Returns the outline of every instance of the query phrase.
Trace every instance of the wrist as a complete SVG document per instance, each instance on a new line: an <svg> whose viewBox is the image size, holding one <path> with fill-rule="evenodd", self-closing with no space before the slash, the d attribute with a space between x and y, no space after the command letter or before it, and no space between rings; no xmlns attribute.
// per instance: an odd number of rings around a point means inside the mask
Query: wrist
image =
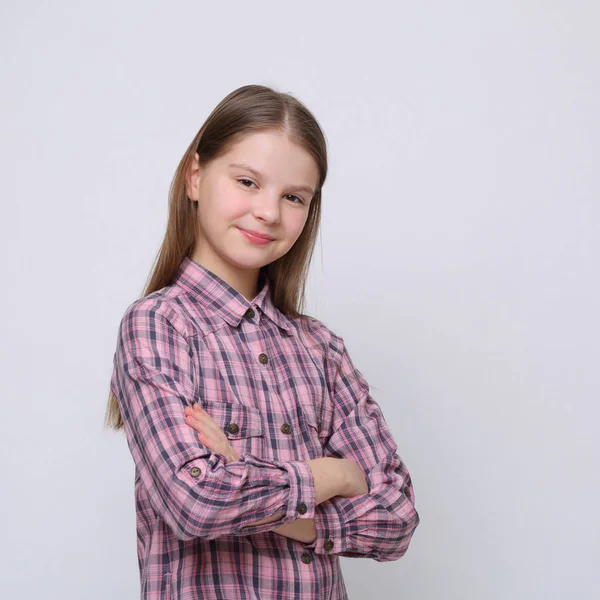
<svg viewBox="0 0 600 600"><path fill-rule="evenodd" d="M348 492L349 480L347 476L346 459L337 459L332 457L332 460L336 460L335 469L336 491L335 495L342 496L346 496Z"/></svg>
<svg viewBox="0 0 600 600"><path fill-rule="evenodd" d="M320 457L315 459L311 459L308 463L313 473L315 489L315 502L317 505L335 496L343 494L346 489L348 482L344 460L333 457Z"/></svg>

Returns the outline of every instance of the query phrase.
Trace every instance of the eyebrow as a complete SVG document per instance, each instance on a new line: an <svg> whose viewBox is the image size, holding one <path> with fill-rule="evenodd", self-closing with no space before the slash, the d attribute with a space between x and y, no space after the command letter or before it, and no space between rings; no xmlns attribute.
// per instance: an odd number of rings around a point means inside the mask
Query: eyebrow
<svg viewBox="0 0 600 600"><path fill-rule="evenodd" d="M259 179L263 177L263 176L260 172L246 164L242 163L232 163L227 166L237 168L244 169L254 174ZM305 191L313 195L315 194L314 190L310 186L302 185L293 185L292 188L299 191Z"/></svg>

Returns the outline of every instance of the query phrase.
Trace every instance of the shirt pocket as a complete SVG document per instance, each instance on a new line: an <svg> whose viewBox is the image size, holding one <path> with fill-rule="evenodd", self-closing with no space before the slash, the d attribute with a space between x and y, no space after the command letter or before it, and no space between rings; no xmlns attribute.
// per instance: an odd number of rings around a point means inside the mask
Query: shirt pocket
<svg viewBox="0 0 600 600"><path fill-rule="evenodd" d="M217 424L225 434L234 450L240 455L245 454L252 454L261 458L263 452L264 436L264 431L262 415L258 409L247 405L222 402L204 401L203 407L209 415Z"/></svg>
<svg viewBox="0 0 600 600"><path fill-rule="evenodd" d="M310 457L320 457L324 455L323 451L331 435L331 428L333 416L333 409L328 406L324 405L319 409L313 405L308 403L300 406L300 418L308 435L308 439L305 438L305 442L309 449Z"/></svg>

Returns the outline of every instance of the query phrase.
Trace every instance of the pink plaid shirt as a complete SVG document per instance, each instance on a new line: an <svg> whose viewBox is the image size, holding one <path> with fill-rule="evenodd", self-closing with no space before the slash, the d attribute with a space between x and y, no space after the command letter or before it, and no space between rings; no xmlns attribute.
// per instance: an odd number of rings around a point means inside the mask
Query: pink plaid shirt
<svg viewBox="0 0 600 600"><path fill-rule="evenodd" d="M348 598L338 557L363 557L382 562L396 560L404 555L419 521L411 480L379 406L370 394L368 384L352 362L342 339L317 319L308 319L309 337L296 319L289 319L271 303L268 278L260 277L258 294L251 302L211 271L185 257L172 284L132 303L126 310L119 327L110 388L119 401L127 442L135 464L135 495L138 555L142 600L234 600L238 599L339 600ZM352 498L335 497L316 506L313 475L306 461L323 456L353 459L365 472L370 493ZM222 428L241 459L227 464L225 456L207 449L185 420L184 407L197 401ZM309 545L275 533L272 529L298 519L315 519L317 539ZM286 516L276 522L247 528L250 524L280 512Z"/></svg>

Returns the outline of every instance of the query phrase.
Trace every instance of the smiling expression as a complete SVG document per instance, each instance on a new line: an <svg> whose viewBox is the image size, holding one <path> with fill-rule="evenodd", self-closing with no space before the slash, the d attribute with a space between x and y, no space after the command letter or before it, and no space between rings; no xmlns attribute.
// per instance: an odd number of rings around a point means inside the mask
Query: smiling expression
<svg viewBox="0 0 600 600"><path fill-rule="evenodd" d="M310 154L282 132L269 130L246 135L225 154L208 163L205 167L199 169L196 155L187 183L188 196L198 203L198 237L193 258L215 272L242 270L256 271L287 253L301 234L307 219L319 176L317 164ZM268 241L251 235L251 231L268 236Z"/></svg>

